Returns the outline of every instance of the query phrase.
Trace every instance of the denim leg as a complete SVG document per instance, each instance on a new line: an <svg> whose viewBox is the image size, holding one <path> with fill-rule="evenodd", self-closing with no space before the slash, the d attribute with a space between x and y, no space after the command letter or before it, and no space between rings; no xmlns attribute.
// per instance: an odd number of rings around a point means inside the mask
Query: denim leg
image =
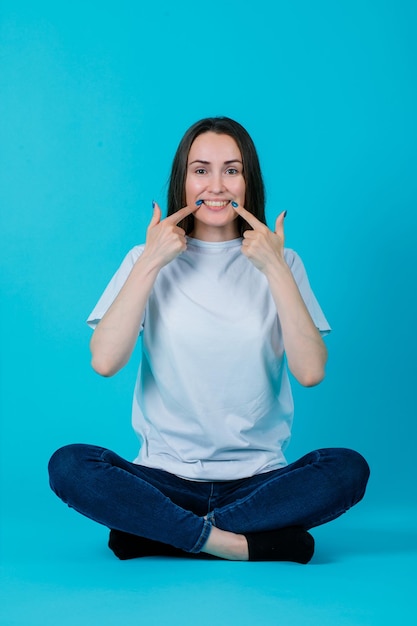
<svg viewBox="0 0 417 626"><path fill-rule="evenodd" d="M238 533L266 531L291 526L298 526L309 529L335 519L362 499L369 476L369 468L364 458L359 454L351 450L336 448L314 451L284 468L244 480L227 503L220 497L207 517L216 527Z"/></svg>
<svg viewBox="0 0 417 626"><path fill-rule="evenodd" d="M60 449L53 455L49 463L50 485L54 492L68 505L87 517L108 527L169 544L188 552L199 552L207 539L212 525L200 515L192 512L194 501L197 509L203 506L198 497L195 484L189 484L195 493L187 493L187 483L165 472L139 466L125 460L109 450L95 446L75 444ZM168 495L176 494L185 505L188 501L188 509L175 503Z"/></svg>

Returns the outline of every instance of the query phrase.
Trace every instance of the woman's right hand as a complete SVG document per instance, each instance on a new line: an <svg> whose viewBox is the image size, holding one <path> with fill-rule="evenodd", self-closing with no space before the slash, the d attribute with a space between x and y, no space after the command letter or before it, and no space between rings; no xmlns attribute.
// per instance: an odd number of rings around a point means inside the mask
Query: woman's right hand
<svg viewBox="0 0 417 626"><path fill-rule="evenodd" d="M96 372L104 376L112 376L126 364L129 359L137 340L146 305L159 271L164 266L186 249L185 231L177 226L178 222L198 208L197 206L191 207L184 207L174 214L162 220L160 207L155 203L153 216L148 226L145 247L143 252L137 260L119 293L97 326L91 339L92 365Z"/></svg>
<svg viewBox="0 0 417 626"><path fill-rule="evenodd" d="M141 259L155 265L158 270L169 263L186 249L186 242L185 231L176 224L196 210L197 206L191 207L187 206L167 217L161 220L161 210L158 204L154 202L154 211L153 216L148 226L147 231L145 247Z"/></svg>

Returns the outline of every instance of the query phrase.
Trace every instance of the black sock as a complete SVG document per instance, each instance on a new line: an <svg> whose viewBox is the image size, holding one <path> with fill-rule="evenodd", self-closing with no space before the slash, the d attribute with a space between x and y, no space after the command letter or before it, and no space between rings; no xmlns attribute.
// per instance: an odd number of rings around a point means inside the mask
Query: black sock
<svg viewBox="0 0 417 626"><path fill-rule="evenodd" d="M308 563L312 557L314 552L314 538L305 530L298 527L289 527L276 530L245 534L248 543L249 555L249 561L291 561L304 564Z"/></svg>
<svg viewBox="0 0 417 626"><path fill-rule="evenodd" d="M153 556L184 556L187 554L181 550L170 545L117 530L112 529L110 530L108 546L120 560L125 560L142 557Z"/></svg>

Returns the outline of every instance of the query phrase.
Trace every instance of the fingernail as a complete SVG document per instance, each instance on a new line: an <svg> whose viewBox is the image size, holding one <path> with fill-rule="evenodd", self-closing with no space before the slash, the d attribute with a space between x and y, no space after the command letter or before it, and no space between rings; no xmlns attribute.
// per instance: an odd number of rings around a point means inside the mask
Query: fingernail
<svg viewBox="0 0 417 626"><path fill-rule="evenodd" d="M201 206L199 205L203 204L203 200L197 200L195 204L198 206Z"/></svg>
<svg viewBox="0 0 417 626"><path fill-rule="evenodd" d="M152 200L152 208L155 208L155 202L156 201Z"/></svg>
<svg viewBox="0 0 417 626"><path fill-rule="evenodd" d="M284 215L284 219L287 215L287 210L285 210Z"/></svg>
<svg viewBox="0 0 417 626"><path fill-rule="evenodd" d="M238 207L238 203L237 203L234 201L231 202L232 207L236 208Z"/></svg>

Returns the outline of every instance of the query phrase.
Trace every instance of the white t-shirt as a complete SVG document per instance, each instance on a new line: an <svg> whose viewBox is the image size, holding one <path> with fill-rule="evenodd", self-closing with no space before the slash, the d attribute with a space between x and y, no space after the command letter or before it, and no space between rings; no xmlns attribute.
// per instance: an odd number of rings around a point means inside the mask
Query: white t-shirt
<svg viewBox="0 0 417 626"><path fill-rule="evenodd" d="M287 465L283 452L289 441L293 414L293 401L285 361L280 325L275 305L265 276L241 252L241 239L217 243L187 238L187 250L160 270L149 298L142 323L143 349L133 400L132 422L141 444L135 463L164 470L187 479L209 481L237 479L272 470ZM128 254L106 289L87 321L94 328L116 297L145 246L136 246ZM285 257L315 324L322 333L327 333L330 328L311 289L301 260L293 250L285 249Z"/></svg>

